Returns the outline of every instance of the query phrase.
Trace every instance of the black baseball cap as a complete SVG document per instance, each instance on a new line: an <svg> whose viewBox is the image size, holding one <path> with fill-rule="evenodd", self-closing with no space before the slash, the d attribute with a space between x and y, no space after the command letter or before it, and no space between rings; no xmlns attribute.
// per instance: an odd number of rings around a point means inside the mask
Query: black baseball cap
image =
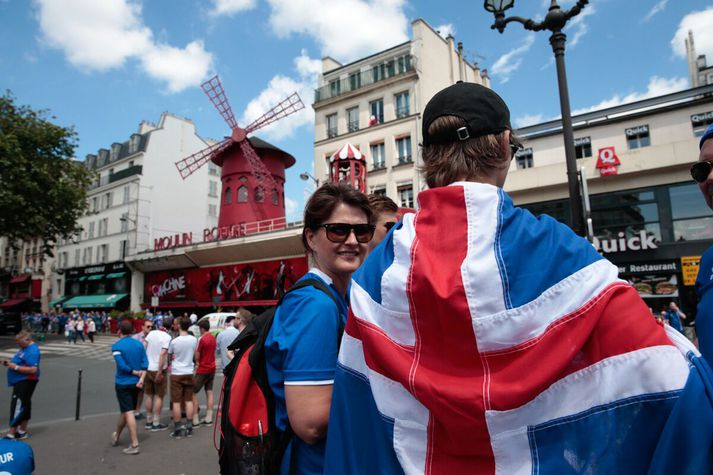
<svg viewBox="0 0 713 475"><path fill-rule="evenodd" d="M423 116L422 129L423 145L454 142L491 134L497 134L507 129L511 129L509 109L501 97L489 88L481 85L472 83L459 82L438 92L426 105ZM465 126L432 136L427 133L432 122L439 117L448 115L459 117L465 121Z"/></svg>

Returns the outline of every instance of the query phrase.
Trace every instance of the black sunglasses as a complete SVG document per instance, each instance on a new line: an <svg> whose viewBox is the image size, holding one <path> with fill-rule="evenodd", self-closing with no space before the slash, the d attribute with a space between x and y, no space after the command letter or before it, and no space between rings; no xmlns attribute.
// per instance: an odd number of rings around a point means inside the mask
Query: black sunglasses
<svg viewBox="0 0 713 475"><path fill-rule="evenodd" d="M387 231L388 231L394 226L398 223L397 222L391 221L390 222L386 222L383 224Z"/></svg>
<svg viewBox="0 0 713 475"><path fill-rule="evenodd" d="M705 161L700 161L696 163L691 166L690 171L692 177L696 182L701 183L705 182L713 168L713 160L707 160Z"/></svg>
<svg viewBox="0 0 713 475"><path fill-rule="evenodd" d="M327 223L317 226L325 228L327 239L332 242L339 243L345 242L353 230L356 240L360 243L367 243L372 239L375 229L375 225L371 224L359 224L337 223Z"/></svg>

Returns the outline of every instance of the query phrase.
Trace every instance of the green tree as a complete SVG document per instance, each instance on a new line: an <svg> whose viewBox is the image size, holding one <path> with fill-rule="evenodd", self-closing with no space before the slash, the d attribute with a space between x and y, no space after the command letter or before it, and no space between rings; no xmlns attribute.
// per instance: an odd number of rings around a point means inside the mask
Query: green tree
<svg viewBox="0 0 713 475"><path fill-rule="evenodd" d="M76 221L86 211L86 192L95 175L73 158L78 136L72 127L62 127L52 123L46 110L33 110L29 106L16 104L14 96L8 91L0 99L0 235L8 238L13 245L19 241L41 238L44 242L44 253L50 256L58 238L69 238L80 231Z"/></svg>

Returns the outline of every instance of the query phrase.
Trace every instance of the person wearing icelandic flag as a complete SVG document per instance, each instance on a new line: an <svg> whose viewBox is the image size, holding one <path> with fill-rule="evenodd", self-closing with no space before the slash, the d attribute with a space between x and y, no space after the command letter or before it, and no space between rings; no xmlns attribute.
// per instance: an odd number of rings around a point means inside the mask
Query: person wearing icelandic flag
<svg viewBox="0 0 713 475"><path fill-rule="evenodd" d="M515 206L502 188L519 141L512 135L508 108L498 94L477 84L457 83L434 95L423 113L423 171L429 189L420 193L416 215L406 215L351 277L350 310L335 375L325 461L325 474L421 474L712 473L713 379L709 366L687 339L671 328L658 325L634 289L618 277L617 268L599 255L589 243L547 215L538 218Z"/></svg>

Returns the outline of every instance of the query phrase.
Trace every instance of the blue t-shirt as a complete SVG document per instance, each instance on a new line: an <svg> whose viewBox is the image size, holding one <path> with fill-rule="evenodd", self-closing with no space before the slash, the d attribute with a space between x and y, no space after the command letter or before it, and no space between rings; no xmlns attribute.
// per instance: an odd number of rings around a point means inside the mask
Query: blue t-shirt
<svg viewBox="0 0 713 475"><path fill-rule="evenodd" d="M699 298L695 323L699 342L699 348L704 358L711 364L713 364L713 246L703 254L700 264L699 271L695 284L695 288Z"/></svg>
<svg viewBox="0 0 713 475"><path fill-rule="evenodd" d="M22 348L12 357L11 362L12 364L22 366L32 366L37 367L37 372L34 374L26 374L15 371L9 368L7 374L7 378L8 386L13 386L18 382L27 380L32 381L38 381L40 374L39 363L40 365L40 350L37 344L33 342L33 343L24 348Z"/></svg>
<svg viewBox="0 0 713 475"><path fill-rule="evenodd" d="M265 343L265 353L268 379L275 398L275 417L277 427L281 430L286 430L288 423L284 386L289 384L302 385L333 385L338 353L339 319L342 327L346 324L348 306L344 297L331 284L330 288L339 305L338 309L330 297L314 287L304 287L287 294L275 314L272 326ZM296 474L322 474L325 453L326 439L311 445L294 436L283 460L281 473L288 474L289 460L293 461ZM317 274L310 272L299 280L309 278L324 280Z"/></svg>
<svg viewBox="0 0 713 475"><path fill-rule="evenodd" d="M35 471L34 456L33 451L30 445L21 441L16 441L0 439L0 475L10 474L13 475L27 475Z"/></svg>
<svg viewBox="0 0 713 475"><path fill-rule="evenodd" d="M134 385L138 382L139 377L130 373L133 371L147 370L148 362L146 352L142 343L129 336L121 338L112 345L112 351L116 364L115 384L121 386Z"/></svg>

